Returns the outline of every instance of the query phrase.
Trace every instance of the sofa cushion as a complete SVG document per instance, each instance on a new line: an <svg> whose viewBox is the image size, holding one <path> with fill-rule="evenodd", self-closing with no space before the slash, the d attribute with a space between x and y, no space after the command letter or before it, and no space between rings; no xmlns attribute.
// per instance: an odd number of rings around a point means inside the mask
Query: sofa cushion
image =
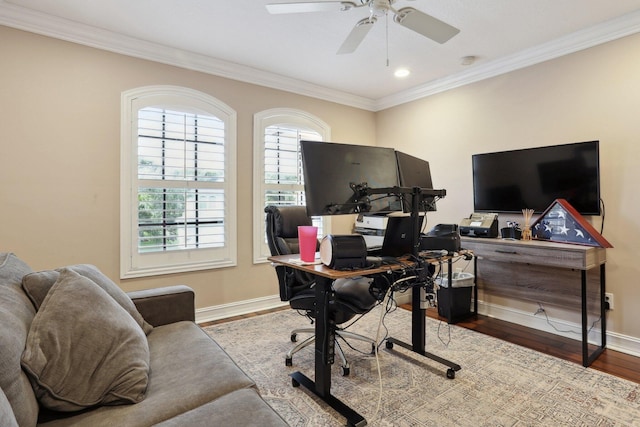
<svg viewBox="0 0 640 427"><path fill-rule="evenodd" d="M17 421L20 426L35 426L38 415L38 403L27 376L20 367L20 360L25 344L30 325L35 313L35 309L20 287L23 276L32 271L26 264L13 254L0 252L0 386L12 408Z"/></svg>
<svg viewBox="0 0 640 427"><path fill-rule="evenodd" d="M209 426L278 427L286 427L287 423L263 400L255 389L241 389L225 395L216 400L161 423L154 427L181 427L186 426L195 427L200 426L204 427Z"/></svg>
<svg viewBox="0 0 640 427"><path fill-rule="evenodd" d="M149 334L153 328L142 317L129 297L110 279L100 271L97 267L87 264L78 264L65 267L72 270L81 275L88 278L98 285L104 290L130 314L143 329L145 334ZM22 283L24 290L38 310L50 290L58 278L61 269L57 269L30 273L23 278Z"/></svg>
<svg viewBox="0 0 640 427"><path fill-rule="evenodd" d="M46 413L41 420L42 427L55 427L72 425L76 427L110 427L114 426L147 427L169 419L208 403L236 390L255 387L254 383L235 363L220 346L193 322L184 321L156 327L148 337L151 359L151 372L146 398L141 402L134 405L112 406L102 406L90 411L80 412L67 419L48 419Z"/></svg>
<svg viewBox="0 0 640 427"><path fill-rule="evenodd" d="M147 389L149 368L149 350L145 334L132 317L99 286L91 280L70 269L61 269L58 279L49 291L33 320L22 359L22 366L27 371L39 401L45 407L59 411L74 411L101 404L114 404L135 403L143 400Z"/></svg>

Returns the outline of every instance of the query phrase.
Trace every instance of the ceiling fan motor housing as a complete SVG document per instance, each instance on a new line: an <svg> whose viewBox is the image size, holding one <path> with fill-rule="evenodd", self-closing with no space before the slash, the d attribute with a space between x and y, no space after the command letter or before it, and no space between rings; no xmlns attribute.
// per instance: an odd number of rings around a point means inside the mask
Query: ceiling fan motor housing
<svg viewBox="0 0 640 427"><path fill-rule="evenodd" d="M395 0L372 0L370 5L373 10L377 12L387 13L392 8L391 6L394 1Z"/></svg>

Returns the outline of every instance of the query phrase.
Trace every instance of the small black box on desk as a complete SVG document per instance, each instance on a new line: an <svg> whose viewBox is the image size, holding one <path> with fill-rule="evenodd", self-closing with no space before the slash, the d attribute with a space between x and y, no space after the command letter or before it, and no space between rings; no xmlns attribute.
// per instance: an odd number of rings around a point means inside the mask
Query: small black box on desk
<svg viewBox="0 0 640 427"><path fill-rule="evenodd" d="M420 237L420 251L437 250L445 250L451 253L460 251L460 236L457 224L439 224L434 227L426 234L422 234Z"/></svg>

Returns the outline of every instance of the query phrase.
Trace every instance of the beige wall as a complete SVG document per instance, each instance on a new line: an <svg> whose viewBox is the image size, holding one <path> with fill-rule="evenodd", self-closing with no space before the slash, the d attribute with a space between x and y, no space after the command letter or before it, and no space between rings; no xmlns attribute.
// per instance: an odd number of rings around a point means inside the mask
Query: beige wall
<svg viewBox="0 0 640 427"><path fill-rule="evenodd" d="M203 308L276 294L276 279L269 265L252 265L252 121L254 112L276 107L302 108L330 124L334 141L389 146L430 160L435 187L447 189L448 195L429 217L429 224L457 223L472 211L471 154L482 152L599 139L601 143L602 194L606 207L605 237L616 247L608 251L607 286L616 296L616 310L609 315L609 331L640 338L640 327L634 315L640 309L639 264L635 259L640 238L640 225L636 216L640 207L635 189L640 178L638 137L640 133L640 34L528 68L383 111L376 114L315 99L106 52L11 29L0 27L0 125L2 130L0 164L0 251L13 251L37 270L81 262L96 264L113 279L119 276L119 210L120 92L144 85L168 84L189 87L211 94L238 112L238 189L239 225L238 240L238 267L119 282L125 291L185 282L196 290L198 307ZM350 219L339 219L339 230L347 229ZM528 309L519 302L507 302L519 308Z"/></svg>
<svg viewBox="0 0 640 427"><path fill-rule="evenodd" d="M640 252L640 197L636 194L640 177L640 35L635 35L521 70L473 84L380 112L376 116L378 144L389 146L429 160L435 187L447 189L447 197L438 203L438 210L429 216L429 224L456 223L473 211L471 154L600 139L601 171L601 190L606 209L604 235L615 247L607 251L607 290L615 294L615 310L609 313L608 329L614 332L640 338L640 323L635 319L640 308L640 263L635 258ZM497 301L523 310L536 309L520 303ZM599 230L600 218L592 218L592 224ZM559 310L548 307L550 316Z"/></svg>
<svg viewBox="0 0 640 427"><path fill-rule="evenodd" d="M13 251L35 269L53 268L74 263L93 263L113 279L119 276L120 98L123 90L149 85L179 85L206 92L231 106L238 113L238 266L188 274L120 281L121 288L130 290L181 283L191 285L196 291L198 308L208 307L278 294L276 276L270 264L252 265L252 152L253 113L270 108L283 107L303 109L330 124L333 138L359 144L375 143L374 113L310 98L89 48L0 26L0 118L1 122L0 191L0 251Z"/></svg>

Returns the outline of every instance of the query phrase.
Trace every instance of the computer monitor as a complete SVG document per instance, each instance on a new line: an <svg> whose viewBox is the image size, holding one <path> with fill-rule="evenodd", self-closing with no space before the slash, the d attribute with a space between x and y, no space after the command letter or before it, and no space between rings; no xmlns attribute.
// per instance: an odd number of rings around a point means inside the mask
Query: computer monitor
<svg viewBox="0 0 640 427"><path fill-rule="evenodd" d="M426 189L433 189L432 180L428 161L421 159L396 150L396 155L400 187L418 187ZM424 196L420 202L419 206L421 211L436 211L436 200L434 196ZM411 209L411 203L404 197L403 210L408 213Z"/></svg>
<svg viewBox="0 0 640 427"><path fill-rule="evenodd" d="M301 147L305 186L305 193L307 212L309 216L336 215L370 212L386 212L403 210L396 197L379 194L366 195L366 188L373 189L399 187L395 150L389 148L314 141L301 141Z"/></svg>

